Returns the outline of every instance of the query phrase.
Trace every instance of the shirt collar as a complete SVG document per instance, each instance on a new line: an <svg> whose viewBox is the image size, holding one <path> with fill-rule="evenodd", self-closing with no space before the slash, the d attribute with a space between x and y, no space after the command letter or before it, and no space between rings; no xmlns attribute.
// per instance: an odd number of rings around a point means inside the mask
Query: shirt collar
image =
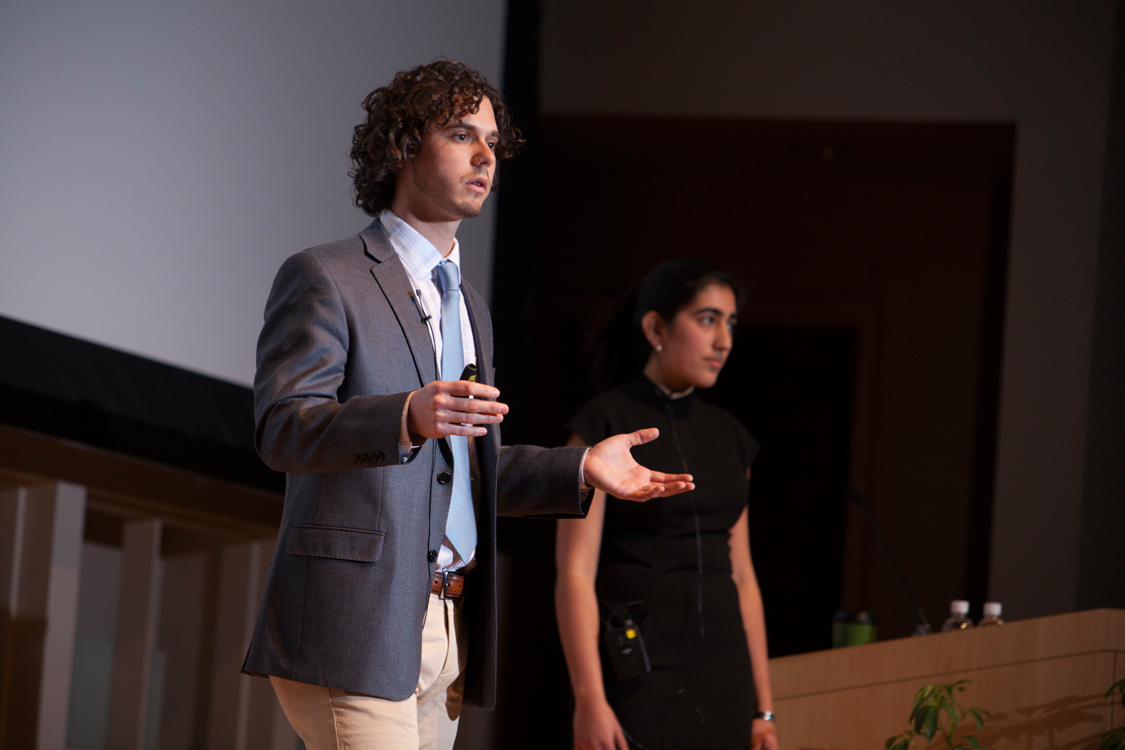
<svg viewBox="0 0 1125 750"><path fill-rule="evenodd" d="M455 237L452 249L448 257L443 257L438 249L415 229L389 209L384 209L379 218L387 233L391 245L411 277L417 280L432 278L435 267L444 260L452 261L460 272L459 243Z"/></svg>

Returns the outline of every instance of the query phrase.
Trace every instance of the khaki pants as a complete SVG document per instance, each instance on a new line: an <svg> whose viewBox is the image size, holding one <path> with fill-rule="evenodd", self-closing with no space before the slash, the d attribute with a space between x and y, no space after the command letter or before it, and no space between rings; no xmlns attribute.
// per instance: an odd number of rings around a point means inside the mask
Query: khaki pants
<svg viewBox="0 0 1125 750"><path fill-rule="evenodd" d="M397 702L293 681L271 676L271 682L287 718L309 750L451 750L455 740L462 700L463 682L460 676L465 664L464 635L460 622L460 607L431 593L423 632L421 665L416 692L406 700Z"/></svg>

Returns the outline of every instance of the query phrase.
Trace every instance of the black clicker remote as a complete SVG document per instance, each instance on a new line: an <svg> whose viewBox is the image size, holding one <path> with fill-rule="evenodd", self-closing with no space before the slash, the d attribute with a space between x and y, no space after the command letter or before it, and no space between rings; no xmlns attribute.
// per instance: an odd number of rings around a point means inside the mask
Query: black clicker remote
<svg viewBox="0 0 1125 750"><path fill-rule="evenodd" d="M478 382L478 376L479 372L476 363L468 363L462 371L459 381ZM473 395L469 395L468 399L474 399ZM465 426L471 426L466 423L461 423Z"/></svg>

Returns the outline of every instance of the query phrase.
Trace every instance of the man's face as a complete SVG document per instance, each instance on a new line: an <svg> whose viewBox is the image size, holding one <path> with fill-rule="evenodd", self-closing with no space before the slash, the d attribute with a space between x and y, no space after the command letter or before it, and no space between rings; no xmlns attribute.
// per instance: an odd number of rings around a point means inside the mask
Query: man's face
<svg viewBox="0 0 1125 750"><path fill-rule="evenodd" d="M478 216L491 189L496 163L494 150L499 137L493 107L489 99L484 97L477 112L465 115L461 120L452 120L442 127L429 126L423 135L419 153L409 160L397 177L394 205L427 222L448 222Z"/></svg>

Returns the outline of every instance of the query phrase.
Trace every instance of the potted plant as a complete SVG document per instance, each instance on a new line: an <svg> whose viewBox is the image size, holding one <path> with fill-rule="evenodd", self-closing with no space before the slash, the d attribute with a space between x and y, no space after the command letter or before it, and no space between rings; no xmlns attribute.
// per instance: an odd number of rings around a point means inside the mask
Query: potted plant
<svg viewBox="0 0 1125 750"><path fill-rule="evenodd" d="M971 718L978 731L983 729L984 721L990 714L979 707L963 708L954 698L955 693L965 691L964 685L971 680L960 680L951 684L929 684L920 689L915 697L910 718L911 728L902 734L888 739L885 743L885 750L909 750L913 747L921 748L929 745L937 734L943 735L948 750L989 750L972 734L962 734L960 738L955 737L965 717ZM1125 750L1121 745L1107 748L1103 745L1102 750ZM918 744L917 737L925 737L925 745Z"/></svg>
<svg viewBox="0 0 1125 750"><path fill-rule="evenodd" d="M1099 746L1099 750L1125 750L1125 725L1105 732L1102 736L1101 742ZM1108 698L1115 692L1119 693L1120 700L1123 708L1125 708L1125 679L1122 679L1111 686L1104 696Z"/></svg>

